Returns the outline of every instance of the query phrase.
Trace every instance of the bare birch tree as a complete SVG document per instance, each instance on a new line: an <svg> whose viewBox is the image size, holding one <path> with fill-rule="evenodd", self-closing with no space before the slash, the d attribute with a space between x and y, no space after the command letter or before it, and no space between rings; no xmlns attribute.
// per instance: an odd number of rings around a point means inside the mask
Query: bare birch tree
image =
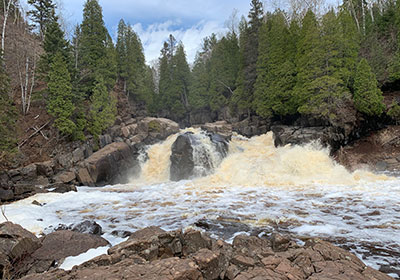
<svg viewBox="0 0 400 280"><path fill-rule="evenodd" d="M6 29L8 18L9 17L12 6L15 6L16 1L14 0L3 0L3 10L4 14L2 30L1 47L2 52L1 55L2 59L4 57L5 43L5 39Z"/></svg>

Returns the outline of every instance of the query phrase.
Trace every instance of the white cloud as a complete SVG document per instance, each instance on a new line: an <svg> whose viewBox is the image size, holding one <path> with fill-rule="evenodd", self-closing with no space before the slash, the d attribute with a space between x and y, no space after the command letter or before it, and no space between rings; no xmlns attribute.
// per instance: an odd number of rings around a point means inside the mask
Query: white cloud
<svg viewBox="0 0 400 280"><path fill-rule="evenodd" d="M147 62L151 62L153 60L158 58L164 41L168 39L170 33L176 38L176 39L184 44L188 62L193 63L195 56L201 45L202 39L212 34L212 33L221 34L225 33L226 31L222 24L216 21L201 21L188 29L180 28L180 20L174 21L170 20L161 23L155 23L150 25L145 28L139 23L134 25L133 29L137 32L141 39L145 52Z"/></svg>

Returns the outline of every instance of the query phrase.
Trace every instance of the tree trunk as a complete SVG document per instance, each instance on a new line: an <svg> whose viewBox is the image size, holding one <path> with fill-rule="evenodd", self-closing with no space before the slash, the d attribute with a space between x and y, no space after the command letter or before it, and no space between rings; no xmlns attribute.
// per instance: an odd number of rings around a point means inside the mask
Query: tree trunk
<svg viewBox="0 0 400 280"><path fill-rule="evenodd" d="M6 26L8 18L11 5L12 1L13 0L9 0L8 4L6 6L6 0L3 0L4 7L4 18L2 30L1 51L2 50L1 54L1 58L5 57L4 56L5 40L5 38ZM4 61L3 62L4 64Z"/></svg>

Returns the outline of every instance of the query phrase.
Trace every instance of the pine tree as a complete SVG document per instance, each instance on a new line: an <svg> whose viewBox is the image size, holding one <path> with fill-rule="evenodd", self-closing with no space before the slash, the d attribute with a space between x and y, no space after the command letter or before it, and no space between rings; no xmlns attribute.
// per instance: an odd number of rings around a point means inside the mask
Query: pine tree
<svg viewBox="0 0 400 280"><path fill-rule="evenodd" d="M16 151L16 144L17 140L16 135L16 126L15 128L16 116L17 116L15 107L10 98L8 94L10 90L9 77L5 71L1 57L0 58L0 136L0 159L6 157Z"/></svg>
<svg viewBox="0 0 400 280"><path fill-rule="evenodd" d="M64 61L68 63L70 72L73 70L72 59L70 51L69 44L65 38L65 35L60 26L58 22L58 19L55 15L47 25L47 26L44 38L43 45L44 52L41 56L39 63L39 70L42 75L46 76L50 69L50 65L54 60L55 55L59 53L63 56Z"/></svg>
<svg viewBox="0 0 400 280"><path fill-rule="evenodd" d="M377 116L381 115L384 109L383 98L382 93L377 86L377 82L376 77L368 63L365 59L361 59L358 65L355 77L354 88L354 103L357 110L364 114L368 116Z"/></svg>
<svg viewBox="0 0 400 280"><path fill-rule="evenodd" d="M107 67L104 62L107 56L107 45L110 44L110 38L104 24L102 13L102 9L97 0L87 0L84 6L83 20L81 26L79 48L78 66L80 79L79 83L82 92L88 96L90 96L93 88L96 76L98 71L107 70L100 67Z"/></svg>
<svg viewBox="0 0 400 280"><path fill-rule="evenodd" d="M260 28L259 57L257 64L257 80L255 86L255 99L253 105L257 113L264 117L268 117L274 114L282 116L296 113L297 109L293 101L293 88L295 84L295 67L294 63L295 51L295 42L292 38L297 34L290 34L289 28L286 21L285 16L282 11L277 11L273 14L268 16L267 22Z"/></svg>
<svg viewBox="0 0 400 280"><path fill-rule="evenodd" d="M100 75L96 77L95 88L94 86L93 93L90 99L91 103L88 118L88 131L93 135L97 137L107 128L113 124L115 120L116 112L116 103L115 99L109 93L102 77Z"/></svg>
<svg viewBox="0 0 400 280"><path fill-rule="evenodd" d="M32 19L32 21L36 23L39 29L40 34L41 38L43 38L46 31L47 26L50 22L54 21L54 17L55 15L54 11L56 7L55 3L53 3L53 0L28 0L28 4L32 5L35 9L28 11L28 15L30 15Z"/></svg>
<svg viewBox="0 0 400 280"><path fill-rule="evenodd" d="M117 58L118 74L119 78L123 81L124 85L124 91L127 92L127 80L129 77L128 71L127 69L128 65L127 60L127 38L126 40L127 27L123 19L121 19L118 26L117 37L116 50L117 54Z"/></svg>
<svg viewBox="0 0 400 280"><path fill-rule="evenodd" d="M234 104L241 110L246 110L250 111L253 101L254 87L257 77L257 70L256 72L258 55L258 33L260 26L261 28L263 13L263 6L261 1L257 0L251 0L251 8L248 16L250 21L247 23L242 20L240 28L241 32L240 37L240 50L241 56L240 71L237 82L237 86L232 99Z"/></svg>
<svg viewBox="0 0 400 280"><path fill-rule="evenodd" d="M70 75L68 71L67 64L63 55L59 52L54 56L53 61L50 66L50 71L48 77L48 86L49 94L47 102L47 109L50 115L52 115L55 119L55 125L62 134L67 135L72 135L76 130L76 126L72 120L71 120L75 107L72 101L72 89Z"/></svg>

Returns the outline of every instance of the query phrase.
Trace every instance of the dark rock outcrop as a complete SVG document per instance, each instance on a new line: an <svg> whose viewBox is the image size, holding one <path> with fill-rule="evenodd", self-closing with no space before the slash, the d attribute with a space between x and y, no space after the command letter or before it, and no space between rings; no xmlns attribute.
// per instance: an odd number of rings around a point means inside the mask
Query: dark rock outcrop
<svg viewBox="0 0 400 280"><path fill-rule="evenodd" d="M193 176L194 164L193 153L193 149L192 142L194 142L193 135L192 133L184 133L186 134L179 135L173 144L171 148L171 155L170 159L171 163L170 170L170 179L174 181L178 181L183 179L187 179Z"/></svg>
<svg viewBox="0 0 400 280"><path fill-rule="evenodd" d="M136 232L126 241L108 250L108 254L99 256L69 271L56 270L41 274L35 274L24 277L23 280L56 279L148 279L201 280L225 279L232 280L263 279L302 280L331 279L352 280L357 279L364 280L387 280L393 279L382 273L365 266L356 256L327 242L316 239L310 239L302 247L289 238L277 235L271 236L269 239L243 235L237 236L231 245L220 240L214 240L199 232L191 230L185 233L180 231L166 232L158 228L153 227Z"/></svg>
<svg viewBox="0 0 400 280"><path fill-rule="evenodd" d="M225 137L215 133L209 133L198 135L194 134L191 132L186 132L186 133L179 135L173 144L171 150L170 163L171 161L170 170L170 180L177 181L190 178L196 176L202 176L208 174L206 173L216 167L213 162L211 162L212 155L209 154L210 152L202 146L203 144L201 140L202 137L208 137L211 141L211 143L214 147L216 152L219 154L220 158L224 158L228 152L228 143Z"/></svg>
<svg viewBox="0 0 400 280"><path fill-rule="evenodd" d="M91 186L123 181L123 176L126 175L128 170L134 167L137 163L135 160L133 150L125 143L121 142L119 143L113 143L96 152L84 161L82 168L78 170L77 176L79 181L82 185Z"/></svg>

